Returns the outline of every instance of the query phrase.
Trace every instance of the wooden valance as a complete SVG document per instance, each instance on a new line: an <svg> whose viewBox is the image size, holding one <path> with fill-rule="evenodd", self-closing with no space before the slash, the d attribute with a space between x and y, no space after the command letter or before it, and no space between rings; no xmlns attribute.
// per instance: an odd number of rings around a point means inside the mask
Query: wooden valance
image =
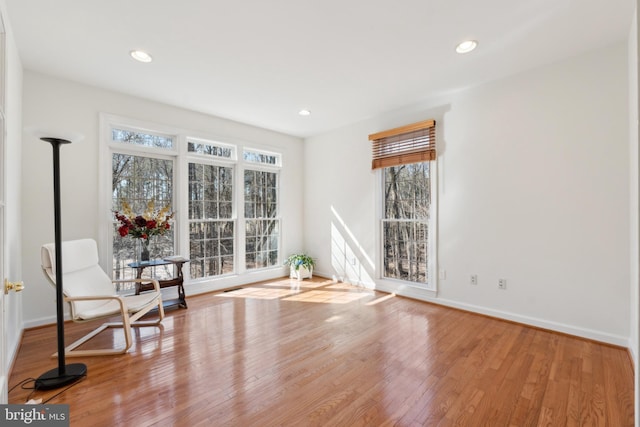
<svg viewBox="0 0 640 427"><path fill-rule="evenodd" d="M392 129L369 135L369 140L372 141L372 169L388 167L433 160L436 160L435 120L427 120Z"/></svg>

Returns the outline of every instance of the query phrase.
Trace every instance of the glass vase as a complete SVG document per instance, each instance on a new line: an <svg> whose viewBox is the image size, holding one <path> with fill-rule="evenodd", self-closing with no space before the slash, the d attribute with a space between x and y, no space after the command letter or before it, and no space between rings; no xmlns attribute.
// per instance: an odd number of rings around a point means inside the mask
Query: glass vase
<svg viewBox="0 0 640 427"><path fill-rule="evenodd" d="M150 239L145 239L141 238L137 240L137 249L136 253L138 262L148 262L150 259Z"/></svg>

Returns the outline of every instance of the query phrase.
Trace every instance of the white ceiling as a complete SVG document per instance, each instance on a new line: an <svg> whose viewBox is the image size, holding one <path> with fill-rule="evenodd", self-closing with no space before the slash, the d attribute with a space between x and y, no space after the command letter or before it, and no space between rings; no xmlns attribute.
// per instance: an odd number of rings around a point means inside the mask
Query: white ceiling
<svg viewBox="0 0 640 427"><path fill-rule="evenodd" d="M627 39L634 9L635 0L179 0L4 0L24 68L298 136L310 136L392 110L420 102L439 93L488 81ZM464 56L454 53L455 45L468 37L479 41L478 50ZM128 55L131 49L146 49L155 59L150 65L136 62ZM306 107L313 115L303 118L296 113Z"/></svg>

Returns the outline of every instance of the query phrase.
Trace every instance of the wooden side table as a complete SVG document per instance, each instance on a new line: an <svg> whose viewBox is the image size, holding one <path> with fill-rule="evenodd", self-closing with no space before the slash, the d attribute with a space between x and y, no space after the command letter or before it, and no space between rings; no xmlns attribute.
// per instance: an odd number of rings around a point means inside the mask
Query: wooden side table
<svg viewBox="0 0 640 427"><path fill-rule="evenodd" d="M175 277L168 279L158 280L160 288L178 286L178 298L171 300L163 300L163 306L166 307L178 306L182 308L187 308L186 297L184 289L183 276L182 268L184 264L190 261L190 260L182 258L178 258L174 259L157 259L146 261L130 263L129 266L136 270L136 276L138 279L142 278L142 275L145 268L174 264ZM136 285L136 294L153 289L153 285L150 283L140 283Z"/></svg>

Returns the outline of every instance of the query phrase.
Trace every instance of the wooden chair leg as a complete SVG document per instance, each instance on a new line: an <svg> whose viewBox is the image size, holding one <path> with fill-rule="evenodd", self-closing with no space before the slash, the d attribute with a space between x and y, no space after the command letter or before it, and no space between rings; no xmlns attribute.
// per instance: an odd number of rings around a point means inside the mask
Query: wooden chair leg
<svg viewBox="0 0 640 427"><path fill-rule="evenodd" d="M162 301L163 300L159 299L158 304L158 310L159 318L158 323L159 323L163 320L165 315Z"/></svg>
<svg viewBox="0 0 640 427"><path fill-rule="evenodd" d="M142 322L130 323L127 318L127 323L126 327L122 322L113 322L105 323L91 332L66 347L65 348L65 357L73 357L94 356L123 354L127 352L132 345L133 341L132 338L131 327L137 327L158 326L158 322ZM126 343L125 347L110 349L108 349L75 350L77 348L108 328L123 328ZM52 357L57 357L58 353L57 352L52 355Z"/></svg>
<svg viewBox="0 0 640 427"><path fill-rule="evenodd" d="M122 325L124 332L126 346L125 344L125 352L131 347L132 343L131 325L130 322L128 314L124 313L122 315Z"/></svg>
<svg viewBox="0 0 640 427"><path fill-rule="evenodd" d="M124 354L128 349L128 347L111 349L79 350L74 350L108 328L117 327L122 327L121 322L112 322L110 323L105 323L88 334L65 347L65 356L70 357L92 356ZM57 352L52 355L52 357L57 357L58 353Z"/></svg>
<svg viewBox="0 0 640 427"><path fill-rule="evenodd" d="M151 321L137 321L156 306L150 306L146 309L138 312L131 316L125 312L121 312L122 321L105 323L91 332L65 348L65 355L71 357L125 354L133 344L131 327L158 326L165 316L161 298L157 297L158 319ZM114 327L123 328L125 343L124 348L108 349L84 350L75 350L76 348L85 343L106 329ZM57 352L52 355L52 357L57 357Z"/></svg>

